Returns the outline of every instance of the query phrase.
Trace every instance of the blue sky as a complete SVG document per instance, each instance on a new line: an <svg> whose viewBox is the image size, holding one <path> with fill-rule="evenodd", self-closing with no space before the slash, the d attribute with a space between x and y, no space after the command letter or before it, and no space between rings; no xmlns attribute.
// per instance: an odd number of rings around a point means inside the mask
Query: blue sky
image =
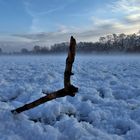
<svg viewBox="0 0 140 140"><path fill-rule="evenodd" d="M140 31L140 0L0 0L0 47L6 50L9 46L12 49L21 49L21 47L30 47L36 44L44 45L48 46L54 43L58 43L64 41L68 41L70 36L70 35L74 35L78 41L95 41L101 36L113 33L121 33L123 32L128 34Z"/></svg>
<svg viewBox="0 0 140 140"><path fill-rule="evenodd" d="M60 0L0 0L0 7L1 5L0 12L0 21L1 19L0 26L0 30L1 32L12 33L26 33L47 32L56 31L64 26L84 27L91 24L90 21L90 16L96 15L98 11L97 10L104 7L108 1L112 2L109 0ZM104 15L100 15L101 18Z"/></svg>

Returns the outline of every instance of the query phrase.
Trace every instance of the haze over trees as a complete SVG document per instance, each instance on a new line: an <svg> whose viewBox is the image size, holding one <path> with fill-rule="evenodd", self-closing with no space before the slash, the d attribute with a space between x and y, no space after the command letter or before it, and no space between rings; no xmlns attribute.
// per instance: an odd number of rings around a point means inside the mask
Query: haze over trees
<svg viewBox="0 0 140 140"><path fill-rule="evenodd" d="M82 53L110 53L114 52L115 53L140 53L140 32L136 33L138 34L133 33L135 34L127 35L123 33L121 34L112 34L100 37L98 41L93 43L94 42L81 42L77 43L77 52ZM68 42L62 42L64 43L55 44L50 47L50 48L43 46L35 45L31 51L30 51L26 48L21 49L21 54L49 54L60 53L67 52L68 44Z"/></svg>

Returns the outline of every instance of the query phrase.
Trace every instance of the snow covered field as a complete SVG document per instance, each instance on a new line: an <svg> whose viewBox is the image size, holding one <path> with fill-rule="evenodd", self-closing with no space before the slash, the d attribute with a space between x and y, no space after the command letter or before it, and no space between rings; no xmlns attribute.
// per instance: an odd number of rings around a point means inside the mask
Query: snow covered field
<svg viewBox="0 0 140 140"><path fill-rule="evenodd" d="M23 105L24 104L30 102L43 96L42 90L46 90L49 92L57 90L63 87L63 74L65 66L65 60L66 56L1 56L0 59L0 140L140 140L140 56L111 56L77 56L73 67L75 75L73 76L72 81L75 85L79 87L79 93L74 97L65 97L48 102L35 108L17 115L11 114L10 110Z"/></svg>

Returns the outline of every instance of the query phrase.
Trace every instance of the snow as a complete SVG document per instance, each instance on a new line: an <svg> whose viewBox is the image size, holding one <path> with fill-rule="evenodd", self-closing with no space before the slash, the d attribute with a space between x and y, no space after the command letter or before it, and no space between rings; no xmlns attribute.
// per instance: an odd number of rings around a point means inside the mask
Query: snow
<svg viewBox="0 0 140 140"><path fill-rule="evenodd" d="M54 100L43 104L35 108L16 115L12 114L10 110L21 106L45 95L41 92L45 90L49 92L57 90L63 87L63 74L65 66L65 60L66 56L1 56L0 59L0 133L0 140L74 140L140 140L140 64L140 56L77 56L74 65L73 70L75 74L72 78L73 84L79 87L79 91L75 97L66 97Z"/></svg>

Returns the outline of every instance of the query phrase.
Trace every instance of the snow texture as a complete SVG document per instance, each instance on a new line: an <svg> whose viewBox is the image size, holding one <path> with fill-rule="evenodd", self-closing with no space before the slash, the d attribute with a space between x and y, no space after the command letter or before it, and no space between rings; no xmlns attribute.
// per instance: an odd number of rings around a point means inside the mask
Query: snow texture
<svg viewBox="0 0 140 140"><path fill-rule="evenodd" d="M35 108L17 115L13 115L10 110L21 106L43 96L42 90L50 92L63 88L63 74L65 66L65 56L1 56L0 59L0 129L0 140L140 140L140 56L77 56L74 65L74 72L75 74L72 78L73 84L79 87L79 91L75 97L66 97L54 100L43 104Z"/></svg>

